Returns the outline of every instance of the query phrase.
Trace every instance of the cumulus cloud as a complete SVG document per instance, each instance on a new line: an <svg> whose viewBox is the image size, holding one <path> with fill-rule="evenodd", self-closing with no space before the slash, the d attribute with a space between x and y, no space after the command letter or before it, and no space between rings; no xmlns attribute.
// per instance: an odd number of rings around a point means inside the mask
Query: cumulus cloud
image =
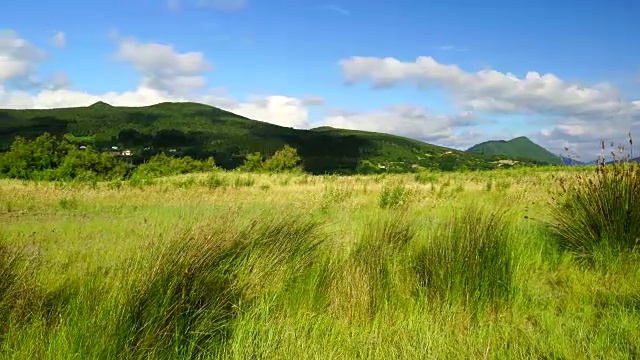
<svg viewBox="0 0 640 360"><path fill-rule="evenodd" d="M36 64L44 54L35 48L12 32L3 35L0 39L0 64L5 65L0 67L0 108L28 109L74 107L87 106L99 101L103 101L116 106L143 106L166 102L196 102L215 106L249 118L288 127L305 128L309 127L308 103L320 103L321 97L309 97L302 99L280 95L266 96L252 96L243 103L229 96L224 90L206 87L207 83L203 74L213 68L201 52L192 52L180 53L171 45L152 43L143 43L131 38L122 38L115 31L110 36L119 44L115 59L129 63L140 73L141 81L137 88L131 91L94 94L70 88L71 83L65 73L55 73L47 83L36 92L23 90L9 89L3 84L5 80L37 73Z"/></svg>
<svg viewBox="0 0 640 360"><path fill-rule="evenodd" d="M378 132L389 133L430 142L443 143L450 143L456 134L454 130L477 124L472 113L465 113L453 116L433 114L425 108L409 105L394 105L378 111L356 113L335 111L321 122L320 126L330 126L340 128Z"/></svg>
<svg viewBox="0 0 640 360"><path fill-rule="evenodd" d="M238 104L226 109L242 116L263 121L282 126L303 129L309 127L309 114L303 100L285 96L265 96L263 97L251 97L248 102Z"/></svg>
<svg viewBox="0 0 640 360"><path fill-rule="evenodd" d="M455 65L441 64L431 57L422 56L411 62L404 62L394 58L354 57L340 61L346 84L369 82L376 88L392 87L404 84L412 84L422 89L437 88L446 90L461 109L497 115L525 115L539 116L539 125L547 127L533 136L548 148L559 151L568 143L579 153L590 156L592 148L596 148L600 139L617 142L622 140L629 131L640 133L640 101L630 101L624 98L618 89L608 84L586 85L563 80L555 75L531 71L521 78L511 73L492 70L483 70L476 72L465 71Z"/></svg>
<svg viewBox="0 0 640 360"><path fill-rule="evenodd" d="M245 117L287 127L300 128L309 128L309 122L308 111L302 100L296 98L284 96L272 96L252 97L244 102L240 102L230 97L219 94L214 91L198 96L179 96L155 89L142 86L132 91L122 92L109 92L102 94L91 94L86 92L68 89L46 89L35 94L25 91L9 91L0 85L0 108L31 109L59 108L88 106L99 101L105 102L115 106L146 106L166 102L196 102L218 107Z"/></svg>
<svg viewBox="0 0 640 360"><path fill-rule="evenodd" d="M52 37L52 41L55 46L60 48L65 47L67 42L66 35L64 32L58 32Z"/></svg>
<svg viewBox="0 0 640 360"><path fill-rule="evenodd" d="M143 43L131 38L118 38L119 48L115 58L120 61L129 62L142 76L142 87L173 93L181 94L202 88L207 84L203 74L213 69L212 65L205 59L203 53L197 52L178 53L173 46L155 43Z"/></svg>
<svg viewBox="0 0 640 360"><path fill-rule="evenodd" d="M349 84L366 81L370 81L377 87L388 87L410 82L422 88L445 88L464 107L475 110L502 113L554 114L559 116L606 117L610 119L638 114L638 108L623 98L615 88L607 84L597 84L590 87L565 81L552 74L540 74L536 72L528 72L524 78L519 78L513 74L490 70L482 70L474 73L465 71L454 65L441 64L431 57L422 56L413 62L403 62L394 58L354 57L340 61L345 80Z"/></svg>
<svg viewBox="0 0 640 360"><path fill-rule="evenodd" d="M4 31L0 30L0 84L10 81L25 81L29 82L34 81L37 77L37 64L46 59L47 53L42 50L37 48L19 36L17 32L8 30Z"/></svg>
<svg viewBox="0 0 640 360"><path fill-rule="evenodd" d="M571 118L559 120L555 125L543 129L532 135L533 139L538 142L546 148L558 154L567 155L565 148L569 149L569 154L578 155L582 161L591 161L596 159L598 155L602 155L602 150L599 142L604 141L607 146L604 156L611 157L609 146L613 143L614 147L621 145L625 145L628 149L628 133L631 132L637 138L640 133L640 124L636 123L630 123L625 126L613 126L610 122L602 121L587 123L579 119ZM634 152L637 157L639 153L637 147Z"/></svg>

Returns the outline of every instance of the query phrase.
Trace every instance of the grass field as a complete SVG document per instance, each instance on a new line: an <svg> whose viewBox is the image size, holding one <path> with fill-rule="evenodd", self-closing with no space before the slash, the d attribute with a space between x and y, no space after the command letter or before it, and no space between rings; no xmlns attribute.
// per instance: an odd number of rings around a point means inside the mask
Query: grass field
<svg viewBox="0 0 640 360"><path fill-rule="evenodd" d="M0 357L4 359L191 359L195 358L268 359L478 359L482 358L631 359L640 357L640 259L633 252L589 265L555 245L549 233L555 177L572 175L546 169L522 169L486 172L354 177L220 173L190 175L146 181L88 184L59 184L0 180Z"/></svg>

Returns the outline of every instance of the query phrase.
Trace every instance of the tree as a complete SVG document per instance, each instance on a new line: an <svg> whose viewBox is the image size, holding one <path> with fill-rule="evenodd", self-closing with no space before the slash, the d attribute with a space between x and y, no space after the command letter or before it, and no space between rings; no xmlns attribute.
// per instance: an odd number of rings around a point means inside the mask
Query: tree
<svg viewBox="0 0 640 360"><path fill-rule="evenodd" d="M256 152L248 154L247 153L244 163L237 169L241 171L254 172L258 172L263 170L263 155L259 152Z"/></svg>
<svg viewBox="0 0 640 360"><path fill-rule="evenodd" d="M367 175L370 174L375 174L380 172L380 170L378 166L374 165L371 161L367 160L359 160L357 164L356 169L356 173L361 174Z"/></svg>
<svg viewBox="0 0 640 360"><path fill-rule="evenodd" d="M15 139L10 151L3 155L0 161L0 174L12 178L40 180L66 180L79 179L94 180L123 178L129 170L129 165L106 153L100 153L91 147L81 150L65 141L60 141L52 135L46 133L31 141L19 137Z"/></svg>
<svg viewBox="0 0 640 360"><path fill-rule="evenodd" d="M292 171L301 170L300 164L301 158L298 154L297 150L293 148L286 144L283 149L279 150L271 157L264 162L263 165L264 170L268 172L287 172Z"/></svg>

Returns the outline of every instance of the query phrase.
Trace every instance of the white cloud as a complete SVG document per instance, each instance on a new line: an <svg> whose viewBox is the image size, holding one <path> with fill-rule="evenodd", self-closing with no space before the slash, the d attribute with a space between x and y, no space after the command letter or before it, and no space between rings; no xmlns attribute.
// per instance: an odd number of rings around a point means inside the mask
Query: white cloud
<svg viewBox="0 0 640 360"><path fill-rule="evenodd" d="M636 123L629 123L625 126L612 126L610 122L606 121L602 121L587 123L579 119L571 118L558 120L555 125L541 130L531 136L544 147L557 154L566 155L564 148L568 147L572 154L576 154L580 156L582 160L588 161L595 160L597 156L602 154L602 150L600 146L601 141L604 141L607 147L605 154L610 160L611 156L609 146L613 143L615 148L620 144L628 146L628 133L636 134L640 134L640 124ZM636 150L635 156L639 155Z"/></svg>
<svg viewBox="0 0 640 360"><path fill-rule="evenodd" d="M50 89L54 90L67 88L71 86L72 84L70 80L66 74L61 72L57 72L52 75L49 81L44 87Z"/></svg>
<svg viewBox="0 0 640 360"><path fill-rule="evenodd" d="M142 86L148 88L171 93L181 94L202 88L207 84L203 74L213 69L212 65L205 59L203 53L197 52L178 53L173 46L155 43L141 43L131 38L118 38L119 48L115 58L120 61L129 62L142 76Z"/></svg>
<svg viewBox="0 0 640 360"><path fill-rule="evenodd" d="M378 132L394 134L429 142L448 143L456 137L455 130L477 124L471 112L453 116L438 115L430 113L427 109L409 105L396 105L377 111L359 113L337 112L322 120L319 126L329 126L340 128Z"/></svg>
<svg viewBox="0 0 640 360"><path fill-rule="evenodd" d="M213 91L207 94L198 96L177 96L155 89L142 86L133 91L123 92L110 92L102 94L92 94L80 91L67 89L54 89L42 90L35 94L24 91L9 91L0 85L0 108L33 109L74 107L87 106L100 101L116 106L145 106L165 102L184 102L189 101L212 105L248 118L287 127L302 128L308 128L309 124L308 111L302 100L285 96L275 96L251 97L247 102L241 102Z"/></svg>
<svg viewBox="0 0 640 360"><path fill-rule="evenodd" d="M232 107L226 108L228 110L251 119L255 119L286 127L301 128L309 128L309 114L303 100L285 96L276 96L253 97L247 102L238 104Z"/></svg>
<svg viewBox="0 0 640 360"><path fill-rule="evenodd" d="M65 73L55 73L48 84L35 93L21 90L8 90L3 84L2 80L35 73L35 66L40 54L25 41L12 32L0 38L0 58L7 64L19 64L0 68L0 98L0 108L17 108L22 109L88 106L100 100L115 106L146 106L168 101L177 102L191 101L219 107L246 117L288 127L305 128L309 126L309 119L307 107L308 101L319 102L321 97L309 97L302 99L278 95L268 96L253 96L243 103L232 98L220 89L205 89L207 84L203 73L213 68L201 52L178 53L171 45L152 43L143 43L131 38L122 38L115 32L111 33L111 38L118 42L119 47L115 59L128 62L142 75L139 86L133 91L92 94L77 90L69 89L70 82Z"/></svg>
<svg viewBox="0 0 640 360"><path fill-rule="evenodd" d="M601 84L586 86L565 81L552 74L540 74L536 72L528 72L524 78L519 78L513 74L490 70L484 70L473 73L464 71L455 65L441 64L431 57L420 57L414 62L403 62L394 58L353 57L340 62L346 82L351 83L370 81L377 87L388 87L410 82L424 88L436 87L448 90L461 106L474 110L505 113L557 115L562 116L575 116L611 119L638 115L638 108L623 98L617 90L608 84Z"/></svg>
<svg viewBox="0 0 640 360"><path fill-rule="evenodd" d="M66 35L64 32L58 32L52 37L52 41L55 46L60 48L65 47L67 42Z"/></svg>
<svg viewBox="0 0 640 360"><path fill-rule="evenodd" d="M412 62L404 62L394 58L353 57L340 62L346 83L350 84L368 81L376 87L390 87L402 84L413 84L421 88L439 88L448 91L460 109L483 113L510 115L537 115L541 127L546 126L544 130L530 135L553 152L560 153L564 146L569 145L578 153L590 158L596 151L600 139L617 142L624 142L625 136L629 131L640 134L640 101L629 101L615 88L608 84L584 85L563 80L552 74L542 74L530 71L522 79L513 74L490 70L467 72L454 65L441 64L431 57L420 57Z"/></svg>
<svg viewBox="0 0 640 360"><path fill-rule="evenodd" d="M0 30L0 84L10 81L22 81L33 82L37 77L36 67L38 63L46 59L48 53L35 47L27 41L19 37L18 33L8 30L4 31Z"/></svg>

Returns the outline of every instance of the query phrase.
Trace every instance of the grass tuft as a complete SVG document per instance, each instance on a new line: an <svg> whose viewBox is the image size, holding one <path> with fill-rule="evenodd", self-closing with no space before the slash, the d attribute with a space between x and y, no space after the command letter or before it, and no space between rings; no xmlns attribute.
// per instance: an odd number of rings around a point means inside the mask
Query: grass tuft
<svg viewBox="0 0 640 360"><path fill-rule="evenodd" d="M369 320L387 305L393 302L395 295L392 290L403 285L398 273L396 262L402 262L404 255L411 241L416 235L417 229L414 223L403 213L394 213L384 215L367 224L362 233L342 271L342 275L335 280L339 282L334 284L334 307L340 317L350 320Z"/></svg>
<svg viewBox="0 0 640 360"><path fill-rule="evenodd" d="M384 186L379 196L379 204L380 208L384 209L391 208L397 208L407 204L411 196L411 190L401 183L395 184L389 184Z"/></svg>
<svg viewBox="0 0 640 360"><path fill-rule="evenodd" d="M501 208L487 209L479 205L467 206L452 216L438 228L430 242L417 252L414 261L414 269L417 275L419 284L435 297L448 302L460 302L472 307L508 299L512 290L513 263L509 240L509 225Z"/></svg>
<svg viewBox="0 0 640 360"><path fill-rule="evenodd" d="M566 180L560 180L560 188L563 193L552 208L552 219L550 226L552 237L562 249L572 252L581 260L590 263L599 258L604 260L637 249L640 244L640 164L617 163L612 165L599 165L595 173L587 174L579 173Z"/></svg>

